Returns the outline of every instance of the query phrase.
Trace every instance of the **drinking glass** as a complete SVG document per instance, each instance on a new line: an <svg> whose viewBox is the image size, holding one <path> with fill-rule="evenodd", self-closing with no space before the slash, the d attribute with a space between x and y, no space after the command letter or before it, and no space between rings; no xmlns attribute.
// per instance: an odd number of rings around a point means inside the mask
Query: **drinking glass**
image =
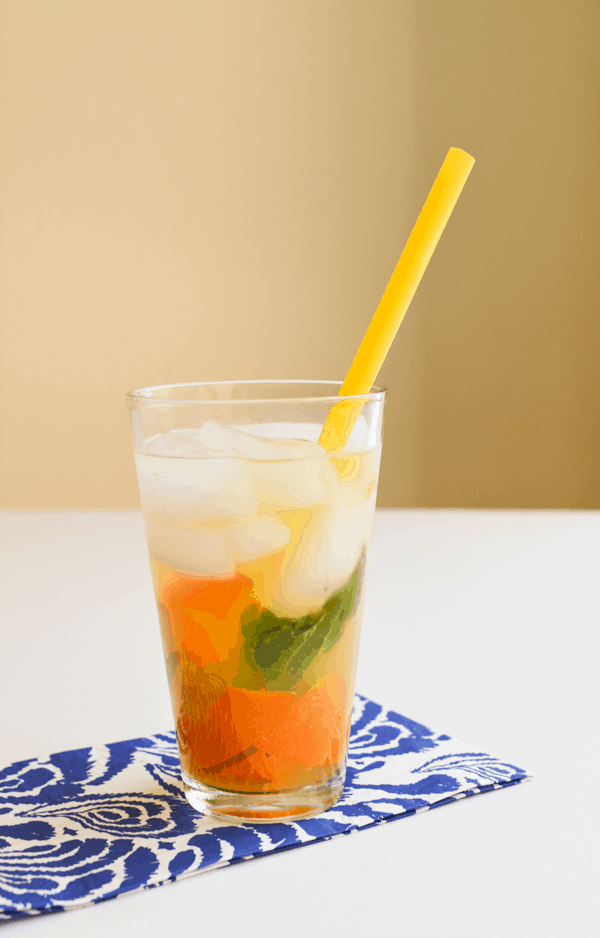
<svg viewBox="0 0 600 938"><path fill-rule="evenodd" d="M196 809L222 819L263 821L314 816L336 803L343 791L363 602L366 562L379 470L385 388L376 388L362 397L340 398L340 382L292 381L239 382L174 385L141 389L127 394L140 494L186 796ZM317 442L331 408L345 401L354 408L353 428L344 448L330 454Z"/></svg>

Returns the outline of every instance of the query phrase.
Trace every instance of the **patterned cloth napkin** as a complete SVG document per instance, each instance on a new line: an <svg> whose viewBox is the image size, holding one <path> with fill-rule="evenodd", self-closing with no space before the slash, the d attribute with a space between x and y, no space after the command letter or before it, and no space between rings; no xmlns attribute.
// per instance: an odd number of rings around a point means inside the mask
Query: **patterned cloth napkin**
<svg viewBox="0 0 600 938"><path fill-rule="evenodd" d="M47 758L22 761L0 770L0 920L80 907L271 852L331 838L419 812L478 793L517 784L530 778L524 770L478 751L357 695L355 699L346 784L341 802L316 818L283 823L233 825L200 815L189 806L183 794L174 732L54 754Z"/></svg>

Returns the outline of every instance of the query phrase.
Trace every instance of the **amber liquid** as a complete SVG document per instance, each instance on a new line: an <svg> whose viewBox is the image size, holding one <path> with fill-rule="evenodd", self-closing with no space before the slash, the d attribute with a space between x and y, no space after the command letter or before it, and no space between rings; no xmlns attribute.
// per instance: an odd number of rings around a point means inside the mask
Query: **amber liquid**
<svg viewBox="0 0 600 938"><path fill-rule="evenodd" d="M338 799L344 777L353 698L366 550L374 501L380 448L347 457L331 458L319 451L305 459L272 461L189 458L136 454L155 592L159 613L185 789L198 792L199 809L228 816L253 816L251 811L307 815ZM249 809L241 802L216 807L203 790L257 796ZM307 790L319 793L301 802ZM286 797L270 799L271 793L284 793Z"/></svg>

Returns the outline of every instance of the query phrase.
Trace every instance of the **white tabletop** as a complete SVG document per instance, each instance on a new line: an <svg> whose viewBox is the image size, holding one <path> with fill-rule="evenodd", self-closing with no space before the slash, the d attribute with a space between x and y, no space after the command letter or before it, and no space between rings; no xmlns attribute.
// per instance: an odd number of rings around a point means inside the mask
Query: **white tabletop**
<svg viewBox="0 0 600 938"><path fill-rule="evenodd" d="M269 938L317 936L402 936L406 938L518 938L597 934L598 830L598 663L600 514L591 512L380 511L375 520L357 690L414 718L535 773L533 782L481 796L335 840L277 854L80 910L3 924L1 929L57 936L218 935ZM55 751L150 734L172 726L141 520L138 512L5 512L1 517L5 558L2 562L2 653L0 659L0 764Z"/></svg>

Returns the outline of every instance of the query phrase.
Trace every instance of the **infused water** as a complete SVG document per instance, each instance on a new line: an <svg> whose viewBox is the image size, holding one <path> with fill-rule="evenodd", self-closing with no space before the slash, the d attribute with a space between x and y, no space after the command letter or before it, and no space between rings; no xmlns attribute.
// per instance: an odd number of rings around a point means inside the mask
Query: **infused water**
<svg viewBox="0 0 600 938"><path fill-rule="evenodd" d="M191 790L256 795L254 810L237 814L261 816L261 796L288 792L300 815L311 813L302 794L323 786L342 791L354 688L367 549L375 499L380 452L379 445L369 447L364 419L360 418L344 455L331 456L315 440L319 428L313 424L269 424L231 427L212 420L195 429L178 429L146 439L144 450L135 453L154 584L184 781ZM292 813L264 808L265 818Z"/></svg>

